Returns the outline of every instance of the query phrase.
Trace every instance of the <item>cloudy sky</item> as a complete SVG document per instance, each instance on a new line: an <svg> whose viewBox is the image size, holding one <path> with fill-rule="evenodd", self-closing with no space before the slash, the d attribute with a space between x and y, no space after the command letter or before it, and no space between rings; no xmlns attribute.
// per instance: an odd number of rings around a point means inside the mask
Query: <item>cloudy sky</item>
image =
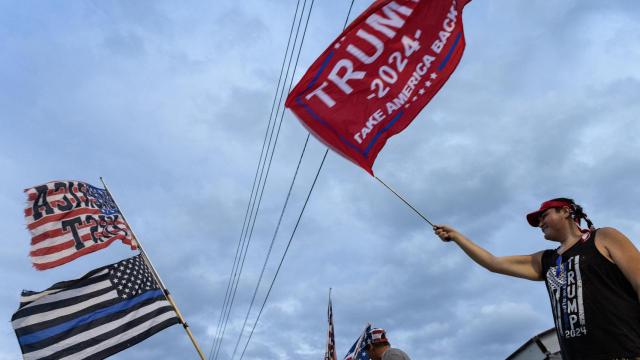
<svg viewBox="0 0 640 360"><path fill-rule="evenodd" d="M1 297L0 359L18 359L21 353L10 323L21 289L42 290L56 282L79 277L91 269L131 256L132 252L119 243L58 268L42 272L32 269L28 255L30 237L23 222L24 188L57 179L77 179L97 185L103 175L208 356L215 335L274 96L296 0L198 1L81 1L49 2L4 0L0 2L0 181ZM524 215L549 197L568 196L582 204L596 225L617 227L639 246L640 150L640 3L634 0L598 1L547 1L473 0L464 10L467 46L462 63L442 90L406 131L390 140L380 155L373 170L435 222L454 225L489 250L502 255L528 253L555 246L524 222ZM367 322L386 329L393 345L402 348L414 359L503 359L534 335L553 326L544 284L493 275L469 261L455 245L439 242L428 225L365 172L335 154L329 153L244 359L321 359L326 339L326 307L329 288L333 288L334 319L338 352L341 358ZM230 360L307 134L290 112L286 112L219 358ZM326 147L311 138L255 304L261 305ZM350 2L333 0L315 2L295 79L341 31ZM182 327L175 326L118 355L117 359L176 359L197 357ZM370 4L370 0L356 0L352 18ZM251 326L258 310L255 306L248 320Z"/></svg>

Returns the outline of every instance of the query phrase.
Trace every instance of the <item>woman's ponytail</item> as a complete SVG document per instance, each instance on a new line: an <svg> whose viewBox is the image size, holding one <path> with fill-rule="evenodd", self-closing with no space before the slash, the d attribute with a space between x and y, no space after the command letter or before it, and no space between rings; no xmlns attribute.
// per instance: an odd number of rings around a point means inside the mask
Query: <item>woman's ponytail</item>
<svg viewBox="0 0 640 360"><path fill-rule="evenodd" d="M592 222L588 217L581 206L575 203L574 199L566 198L556 198L551 201L561 201L570 204L571 211L571 215L574 220L579 226L582 219L584 219L590 231L594 231L595 227Z"/></svg>

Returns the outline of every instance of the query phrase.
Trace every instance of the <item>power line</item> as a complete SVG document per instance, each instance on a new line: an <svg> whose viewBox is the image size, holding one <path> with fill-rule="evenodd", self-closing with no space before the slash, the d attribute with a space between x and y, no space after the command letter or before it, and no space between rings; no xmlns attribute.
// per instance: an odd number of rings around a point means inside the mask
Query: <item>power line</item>
<svg viewBox="0 0 640 360"><path fill-rule="evenodd" d="M225 295L215 336L212 342L210 353L208 358L211 359L214 347L216 347L216 343L221 343L222 338L221 334L223 321L230 297L230 290L232 287L234 276L237 272L237 266L239 262L239 255L243 246L248 222L248 215L253 211L252 202L255 206L255 199L254 194L257 194L256 181L259 177L258 174L261 167L264 168L263 155L266 162L265 148L270 128L272 133L275 126L275 121L277 117L277 112L275 117L272 115L276 106L281 83L282 82L284 90L284 84L282 78L294 28L300 3L300 0L298 0L296 5L284 56L282 63L278 82L272 105L267 128L265 132L263 143L258 163L254 177L250 198L248 203L236 252ZM273 121L273 128L271 125Z"/></svg>
<svg viewBox="0 0 640 360"><path fill-rule="evenodd" d="M244 265L248 248L252 239L253 232L255 224L260 208L270 170L279 136L281 128L284 111L282 111L281 116L275 138L273 142L272 141L275 125L271 132L269 140L268 155L270 146L271 152L268 163L266 166L266 172L264 178L261 177L265 167L261 168L260 178L262 181L262 186L253 217L251 221L251 228L249 232L248 238L245 244L244 251L237 276L225 319L223 325L219 343L213 360L217 360L226 329L237 291L237 290ZM304 0L302 8L300 20L297 27L293 45L293 49L287 65L287 70L284 78L286 83L291 67L291 63L300 31L300 28L307 0ZM283 89L277 104L281 103L284 92L284 84ZM277 119L278 111L281 107L279 104L275 114ZM244 236L247 237L246 231ZM294 74L292 74L292 82ZM256 205L255 200L253 205ZM291 86L290 84L289 91ZM306 33L306 25L305 30Z"/></svg>
<svg viewBox="0 0 640 360"><path fill-rule="evenodd" d="M313 182L310 188L302 208L298 216L297 220L279 264L270 285L252 328L239 360L242 360L266 304L289 249L307 205L323 166L329 150L327 149L324 154L320 165L317 171ZM347 14L343 28L343 31L345 29L353 7L354 0L352 0ZM274 234L274 240L276 235L290 195L287 195L287 199L283 208L280 219L276 228L276 234ZM314 2L314 0L312 0L303 35L303 40L306 33L308 23L310 15ZM297 175L300 164L299 162L289 191L290 192ZM305 153L307 143L306 141L300 158L300 162ZM293 70L297 67L300 51ZM259 282L254 293L254 298L260 284ZM307 135L307 142L308 140L310 135ZM291 91L291 85L288 90ZM270 247L269 252L270 254L271 249ZM245 325L246 323L246 317L245 319ZM260 280L262 277L261 273Z"/></svg>
<svg viewBox="0 0 640 360"><path fill-rule="evenodd" d="M314 180L305 200L304 204L299 215L283 255L268 290L259 312L240 357L240 360L242 359L249 344L255 329L265 306L283 263L297 229L303 214L316 183L321 170L323 166L325 160L328 153L328 148L323 155L322 161L316 173Z"/></svg>
<svg viewBox="0 0 640 360"><path fill-rule="evenodd" d="M249 235L249 241L246 246L248 247L252 237L256 219L264 191L267 178L271 169L271 165L282 126L282 122L284 118L285 111L282 100L282 96L284 93L284 86L283 88L283 92L280 93L280 99L278 99L278 108L276 111L276 118L280 109L280 119L278 125L278 129L267 167L267 171L258 202L258 208L253 218L253 221ZM313 8L313 0L312 1L307 14L307 18L300 42L300 46L298 46L298 52L289 83L287 94L291 91L296 68L300 59L300 55L309 23L309 19ZM305 0L303 4L299 22L296 31L296 35L293 44L293 49L287 65L287 72L284 78L286 83L289 76L289 72L291 69L291 61L293 57L300 32L300 27L302 23L302 18L307 1ZM265 262L256 289L254 293L244 322L240 332L239 338L234 348L232 359L234 357L247 320L255 299L256 294L260 285L266 264ZM227 318L223 327L222 336L223 338L229 316L230 308L227 314ZM267 253L266 262L268 262L273 244L274 238ZM231 300L231 307L234 301L237 288L237 282ZM240 269L241 274L244 264L244 257L243 257ZM220 344L219 346L214 359L217 360L218 352L220 349ZM300 165L299 163L294 178L294 182ZM301 161L304 154L304 149L299 160ZM283 208L283 213L286 206L287 200ZM246 256L246 248L245 252L244 256ZM305 143L305 150L306 148L306 141ZM293 183L291 185L293 188Z"/></svg>
<svg viewBox="0 0 640 360"><path fill-rule="evenodd" d="M290 198L295 181L296 181L300 166L309 140L310 134L308 134L303 147L296 169L287 194L284 205L279 218L264 262L261 271L258 281L253 293L252 298L243 323L241 330L235 345L231 359L234 359L236 352L244 331L258 291L274 244L286 209Z"/></svg>
<svg viewBox="0 0 640 360"><path fill-rule="evenodd" d="M282 105L282 99L284 92L284 84L283 89L278 100L278 107L276 110L276 118L280 110L282 110L275 139L271 148L271 153L268 164L266 167L266 172L258 200L256 210L253 216L251 227L246 244L244 249L244 253L235 284L231 299L223 325L219 343L213 360L217 360L228 322L237 291L237 289L244 265L248 247L251 241L255 224L258 214L266 186L266 182L269 175L282 124L285 111ZM291 54L287 65L287 69L284 78L286 84L291 67L291 64L300 32L300 27L302 23L302 19L307 0L305 0L302 7L300 18L298 24ZM291 89L293 79L299 58L302 45L306 31L313 2L312 3L307 18L306 24L298 51L296 62L293 68L294 70L292 74L287 95ZM273 136L273 127L269 140L270 144ZM260 176L262 178L262 169Z"/></svg>
<svg viewBox="0 0 640 360"><path fill-rule="evenodd" d="M291 192L297 178L301 162L304 156L309 138L309 134L308 134L302 151L300 155L299 161L290 185L289 191L286 198L267 253L260 275L253 293L251 301L246 313L244 321L237 339L231 359L235 357L236 352L241 339L258 291L272 250L273 245L277 236L281 222L287 207ZM289 84L287 94L291 91L295 74L301 53L314 3L314 0L312 1L308 11L304 29L302 33L302 36L295 63L293 67L293 72ZM278 133L279 133L283 120L285 112L284 107L279 120ZM306 0L304 1L302 14L303 12L306 5ZM301 20L298 24L298 31L301 23ZM279 102L279 106L281 106L282 102ZM272 158L274 153L270 154ZM294 50L295 48L295 41L294 43ZM287 78L285 75L285 82Z"/></svg>

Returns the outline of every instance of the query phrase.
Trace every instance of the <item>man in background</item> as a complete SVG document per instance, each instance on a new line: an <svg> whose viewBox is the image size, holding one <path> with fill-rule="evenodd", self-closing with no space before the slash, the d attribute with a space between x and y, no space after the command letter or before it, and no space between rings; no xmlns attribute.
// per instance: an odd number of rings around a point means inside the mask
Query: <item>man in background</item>
<svg viewBox="0 0 640 360"><path fill-rule="evenodd" d="M380 328L372 328L370 331L369 341L366 347L366 352L372 360L410 360L408 355L400 349L392 348L386 336L385 330Z"/></svg>

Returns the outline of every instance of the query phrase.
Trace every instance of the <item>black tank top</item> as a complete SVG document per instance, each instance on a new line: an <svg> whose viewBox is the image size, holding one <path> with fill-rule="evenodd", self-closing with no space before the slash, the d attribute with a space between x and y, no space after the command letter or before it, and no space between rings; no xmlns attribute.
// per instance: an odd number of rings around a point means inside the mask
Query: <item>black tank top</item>
<svg viewBox="0 0 640 360"><path fill-rule="evenodd" d="M640 304L637 294L620 269L601 254L595 246L596 231L585 241L580 241L560 256L553 250L546 250L542 257L542 268L551 302L552 311L563 355L563 359L567 360L632 358L640 357Z"/></svg>

